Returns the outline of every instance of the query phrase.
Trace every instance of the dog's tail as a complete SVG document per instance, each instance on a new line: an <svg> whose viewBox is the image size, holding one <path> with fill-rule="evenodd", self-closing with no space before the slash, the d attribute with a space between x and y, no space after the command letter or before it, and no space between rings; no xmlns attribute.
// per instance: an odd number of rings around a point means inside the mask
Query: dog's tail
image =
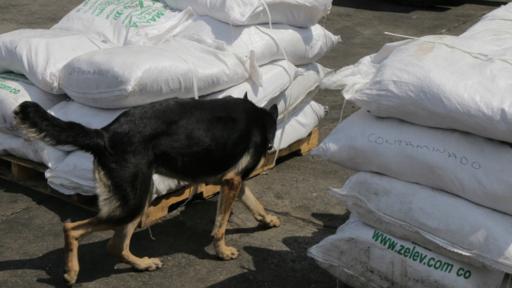
<svg viewBox="0 0 512 288"><path fill-rule="evenodd" d="M98 129L90 129L78 123L73 122L63 121L51 115L38 104L34 102L25 101L15 109L14 114L17 126L22 130L25 135L31 139L38 139L43 141L50 145L72 145L93 154L99 153L106 150L106 140L104 132Z"/></svg>

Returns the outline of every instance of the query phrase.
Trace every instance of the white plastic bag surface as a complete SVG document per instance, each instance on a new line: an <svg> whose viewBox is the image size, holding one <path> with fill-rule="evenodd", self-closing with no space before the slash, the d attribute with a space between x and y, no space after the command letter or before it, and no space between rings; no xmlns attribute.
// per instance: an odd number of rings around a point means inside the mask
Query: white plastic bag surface
<svg viewBox="0 0 512 288"><path fill-rule="evenodd" d="M16 107L21 103L25 101L32 101L41 105L44 109L48 109L58 103L66 99L61 95L50 94L34 86L31 82L21 75L9 73L4 73L0 75L0 132L11 134L20 134L16 130L13 112Z"/></svg>
<svg viewBox="0 0 512 288"><path fill-rule="evenodd" d="M245 59L249 58L250 52L254 50L256 63L262 65L275 60L287 59L295 65L309 64L318 60L336 45L342 38L334 35L318 24L307 28L299 28L286 25L274 25L272 30L266 25L259 25L243 27L231 26L227 24L206 16L201 16L196 18L188 24L183 25L175 32L176 36L193 40L202 39L200 40L219 41L225 43L228 49Z"/></svg>
<svg viewBox="0 0 512 288"><path fill-rule="evenodd" d="M318 126L319 121L325 117L326 111L325 107L313 101L305 104L302 109L299 109L293 112L289 115L288 119L282 118L280 122L278 121L277 131L274 140L274 148L282 149L299 140L308 136L314 128Z"/></svg>
<svg viewBox="0 0 512 288"><path fill-rule="evenodd" d="M349 210L359 216L363 222L396 236L410 240L434 251L458 260L478 266L486 265L493 268L510 273L512 269L512 216L495 211L475 204L459 197L423 186L394 179L386 176L371 173L361 172L351 177L341 189L332 189L333 195L342 199Z"/></svg>
<svg viewBox="0 0 512 288"><path fill-rule="evenodd" d="M275 104L277 105L279 113L279 119L283 118L286 113L292 113L297 110L304 108L304 103L308 104L313 97L317 94L320 81L324 75L332 71L316 63L302 66L297 69L289 62L284 60L271 63L261 67L260 72L262 76L260 86L250 80L238 85L208 96L205 98L216 99L231 96L238 98L243 98L246 92L249 100L258 106L268 108Z"/></svg>
<svg viewBox="0 0 512 288"><path fill-rule="evenodd" d="M354 288L389 288L394 287L435 288L499 288L505 274L498 271L475 267L468 264L456 261L423 248L411 242L389 235L362 223L352 217L349 221L339 228L335 235L330 236L308 250L308 255L316 260L318 264L340 280Z"/></svg>
<svg viewBox="0 0 512 288"><path fill-rule="evenodd" d="M512 215L512 191L512 178L509 173L512 169L512 148L504 143L457 131L424 127L393 119L377 118L364 111L360 110L342 122L319 146L312 154L322 156L323 158L355 170L376 172L409 182L417 183L452 193L481 205L501 211Z"/></svg>
<svg viewBox="0 0 512 288"><path fill-rule="evenodd" d="M100 108L126 108L145 104L168 98L190 98L203 95L222 90L243 82L251 76L251 68L249 64L230 52L216 49L185 39L174 38L170 41L156 46L129 46L117 48L106 49L75 58L64 67L62 74L62 87L72 99L83 104Z"/></svg>
<svg viewBox="0 0 512 288"><path fill-rule="evenodd" d="M23 29L6 33L0 35L0 72L13 72L25 75L31 81L37 86L43 90L50 93L57 94L63 93L59 86L59 82L62 68L67 62L76 57L93 51L97 51L104 48L112 46L91 34L84 34L77 32L55 29L50 30L40 29Z"/></svg>
<svg viewBox="0 0 512 288"><path fill-rule="evenodd" d="M125 109L100 109L88 106L72 101L62 101L48 110L50 114L64 121L70 121L79 123L89 128L98 129L105 127L118 117Z"/></svg>
<svg viewBox="0 0 512 288"><path fill-rule="evenodd" d="M195 14L189 9L181 12L171 10L164 4L159 1L149 0L119 0L115 1L107 0L86 0L61 19L52 29L60 29L92 34L106 40L116 46L120 46L136 44L148 44L155 43L191 18Z"/></svg>
<svg viewBox="0 0 512 288"><path fill-rule="evenodd" d="M277 97L290 86L297 76L297 68L288 61L283 60L270 63L261 67L260 66L261 81L261 85L259 85L250 79L240 84L216 93L206 96L207 99L217 99L229 96L237 98L243 98L246 93L249 100L261 107L267 106L268 102Z"/></svg>
<svg viewBox="0 0 512 288"><path fill-rule="evenodd" d="M332 0L164 0L171 7L177 9L184 9L191 6L195 11L201 15L208 15L224 22L234 25L249 25L273 22L274 23L282 23L301 27L314 25L323 17L329 13L332 6Z"/></svg>
<svg viewBox="0 0 512 288"><path fill-rule="evenodd" d="M365 57L356 64L342 69L329 79L326 79L324 88L342 88L346 98L377 116L400 118L421 125L459 130L503 141L512 142L512 104L510 96L512 89L512 38L509 30L498 28L503 21L491 21L496 28L476 28L472 31L458 37L450 36L427 36L417 40L403 41L386 45L376 54Z"/></svg>
<svg viewBox="0 0 512 288"><path fill-rule="evenodd" d="M68 153L66 153L39 141L29 141L20 137L3 133L0 133L0 154L9 154L21 158L44 164L48 167L52 168L54 167L64 160Z"/></svg>

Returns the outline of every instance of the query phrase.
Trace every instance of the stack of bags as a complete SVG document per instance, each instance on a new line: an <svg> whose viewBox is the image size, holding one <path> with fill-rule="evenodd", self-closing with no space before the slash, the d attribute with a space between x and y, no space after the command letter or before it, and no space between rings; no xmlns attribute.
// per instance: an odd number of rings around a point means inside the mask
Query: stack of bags
<svg viewBox="0 0 512 288"><path fill-rule="evenodd" d="M385 45L378 53L363 58L356 64L342 69L321 84L326 87L343 89L345 97L362 108L340 124L325 140L314 153L343 166L360 171L350 178L341 189L333 189L332 193L343 201L352 213L352 219L333 235L310 249L309 253L321 266L354 287L499 287L506 273L512 272L512 147L512 4L492 12L460 36L429 36Z"/></svg>
<svg viewBox="0 0 512 288"><path fill-rule="evenodd" d="M341 40L316 23L328 14L331 7L330 0L314 1L273 0L251 1L219 0L174 1L138 0L86 0L49 29L23 29L0 35L0 72L10 72L0 77L0 101L9 103L0 112L6 128L17 140L32 148L21 151L18 144L3 148L8 136L0 136L0 151L46 164L49 168L46 173L49 185L65 194L95 195L95 183L92 171L92 156L73 147L50 147L39 142L29 142L22 139L12 123L12 111L21 101L30 100L38 102L53 115L66 121L74 121L91 128L100 128L109 124L121 113L129 108L169 98L219 98L230 96L241 98L247 93L249 99L263 108L277 103L280 113L275 147L282 148L309 134L325 113L324 107L312 100L322 79L330 70L314 63ZM157 195L177 188L183 183L154 174ZM21 81L19 73L27 78Z"/></svg>

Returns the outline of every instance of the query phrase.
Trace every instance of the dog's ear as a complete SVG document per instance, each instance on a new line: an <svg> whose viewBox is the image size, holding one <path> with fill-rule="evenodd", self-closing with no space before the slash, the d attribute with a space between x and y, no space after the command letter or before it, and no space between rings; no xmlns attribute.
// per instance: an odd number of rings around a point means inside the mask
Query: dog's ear
<svg viewBox="0 0 512 288"><path fill-rule="evenodd" d="M244 95L243 99L249 101L247 91L246 91Z"/></svg>
<svg viewBox="0 0 512 288"><path fill-rule="evenodd" d="M279 111L278 112L278 108L276 104L275 104L271 106L268 111L269 111L269 112L272 116L274 120L277 120Z"/></svg>

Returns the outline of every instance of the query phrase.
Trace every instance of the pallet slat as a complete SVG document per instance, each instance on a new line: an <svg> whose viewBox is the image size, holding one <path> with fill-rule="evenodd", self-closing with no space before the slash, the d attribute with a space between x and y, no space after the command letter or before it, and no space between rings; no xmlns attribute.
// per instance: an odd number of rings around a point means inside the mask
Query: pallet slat
<svg viewBox="0 0 512 288"><path fill-rule="evenodd" d="M66 195L56 191L48 186L43 173L48 169L42 164L8 155L4 155L0 157L0 178L23 186L31 189L63 200L91 211L97 211L97 196L70 195ZM156 198L148 208L140 223L140 227L144 228L156 223L171 212L171 207L183 202L193 196L198 196L203 199L207 199L215 196L220 190L220 186L214 185L202 185L188 186ZM318 145L319 141L319 131L316 127L307 137L299 140L285 148L279 151L278 159L294 153L305 155ZM250 175L253 177L271 169L275 166L274 160L276 151L268 153L260 166Z"/></svg>

